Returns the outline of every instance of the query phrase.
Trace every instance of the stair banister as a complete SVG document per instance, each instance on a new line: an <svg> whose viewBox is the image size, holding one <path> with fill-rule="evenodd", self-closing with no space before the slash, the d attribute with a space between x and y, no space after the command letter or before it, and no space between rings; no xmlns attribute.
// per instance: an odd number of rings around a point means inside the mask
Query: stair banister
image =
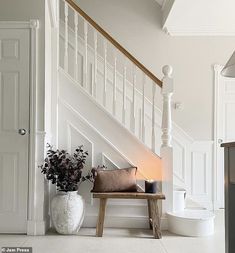
<svg viewBox="0 0 235 253"><path fill-rule="evenodd" d="M111 36L101 27L90 17L72 0L62 0L66 2L77 12L92 26L110 42L116 48L120 51L132 62L148 76L154 82L160 87L162 87L162 81L159 79L151 72L141 63L131 54L122 46Z"/></svg>
<svg viewBox="0 0 235 253"><path fill-rule="evenodd" d="M172 141L172 128L171 105L171 100L174 90L173 85L172 72L173 70L171 66L165 65L162 70L164 76L162 80L163 83L161 92L163 97L162 121L162 139L161 154L163 170L162 171L162 191L166 196L167 201L164 202L162 210L163 214L173 211L173 150L171 141Z"/></svg>

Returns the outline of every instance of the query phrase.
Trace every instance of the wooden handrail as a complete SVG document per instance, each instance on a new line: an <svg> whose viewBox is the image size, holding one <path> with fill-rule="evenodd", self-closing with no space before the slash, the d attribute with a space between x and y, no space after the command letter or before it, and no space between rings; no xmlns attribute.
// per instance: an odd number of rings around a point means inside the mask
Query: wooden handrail
<svg viewBox="0 0 235 253"><path fill-rule="evenodd" d="M120 51L131 61L137 66L154 82L160 87L162 87L162 81L159 79L151 72L141 63L133 56L123 47L113 38L102 28L91 18L72 0L64 0L75 10L89 23L97 30L112 44Z"/></svg>

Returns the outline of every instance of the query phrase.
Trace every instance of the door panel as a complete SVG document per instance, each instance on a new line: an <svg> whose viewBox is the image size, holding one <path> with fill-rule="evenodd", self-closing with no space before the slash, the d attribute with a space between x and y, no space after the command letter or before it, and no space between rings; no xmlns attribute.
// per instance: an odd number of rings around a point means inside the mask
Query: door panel
<svg viewBox="0 0 235 253"><path fill-rule="evenodd" d="M18 179L18 175L17 166L19 162L19 159L17 153L2 153L1 156L1 166L2 170L1 177L1 185L2 187L1 192L5 194L2 195L1 211L5 213L7 212L9 213L15 213L18 207L17 194L17 190L16 183ZM15 182L12 184L8 182L13 182L11 181Z"/></svg>
<svg viewBox="0 0 235 253"><path fill-rule="evenodd" d="M17 72L3 72L1 75L0 90L2 102L1 114L2 116L2 129L1 127L2 132L16 131L18 129L19 125L18 115L19 101L18 93L19 87L19 73ZM14 98L13 100L9 99L10 97Z"/></svg>
<svg viewBox="0 0 235 253"><path fill-rule="evenodd" d="M29 29L0 29L0 233L27 233L27 210L28 188L28 153L29 137L28 133L29 127L29 47ZM23 128L28 132L24 135L19 135L18 130Z"/></svg>

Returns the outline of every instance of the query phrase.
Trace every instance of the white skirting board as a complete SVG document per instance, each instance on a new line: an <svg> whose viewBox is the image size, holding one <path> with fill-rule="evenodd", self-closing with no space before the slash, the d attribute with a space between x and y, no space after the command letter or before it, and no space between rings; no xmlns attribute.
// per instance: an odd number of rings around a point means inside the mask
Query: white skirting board
<svg viewBox="0 0 235 253"><path fill-rule="evenodd" d="M28 220L27 223L27 235L45 235L46 229L47 229L46 226L45 221L43 221L37 220L39 221L32 220L34 221Z"/></svg>

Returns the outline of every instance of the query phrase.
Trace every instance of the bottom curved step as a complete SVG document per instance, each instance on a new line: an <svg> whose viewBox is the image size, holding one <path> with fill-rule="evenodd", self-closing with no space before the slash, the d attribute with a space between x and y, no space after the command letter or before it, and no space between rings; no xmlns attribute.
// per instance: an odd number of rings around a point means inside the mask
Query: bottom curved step
<svg viewBox="0 0 235 253"><path fill-rule="evenodd" d="M173 233L185 236L190 236L194 237L207 236L212 235L214 232L214 220L215 216L212 212L205 210L197 210L185 209L185 210L177 212L171 212L167 213L168 219L168 230Z"/></svg>

